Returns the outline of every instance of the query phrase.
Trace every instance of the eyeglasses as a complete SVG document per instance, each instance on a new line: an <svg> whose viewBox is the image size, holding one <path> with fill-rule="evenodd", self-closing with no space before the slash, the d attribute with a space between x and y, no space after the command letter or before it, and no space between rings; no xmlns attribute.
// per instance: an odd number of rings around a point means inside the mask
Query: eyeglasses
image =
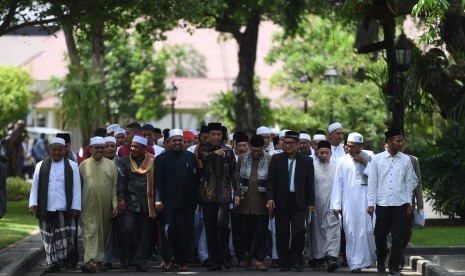
<svg viewBox="0 0 465 276"><path fill-rule="evenodd" d="M284 144L282 145L287 146L291 146L296 144L296 142L294 141L287 141L282 143Z"/></svg>

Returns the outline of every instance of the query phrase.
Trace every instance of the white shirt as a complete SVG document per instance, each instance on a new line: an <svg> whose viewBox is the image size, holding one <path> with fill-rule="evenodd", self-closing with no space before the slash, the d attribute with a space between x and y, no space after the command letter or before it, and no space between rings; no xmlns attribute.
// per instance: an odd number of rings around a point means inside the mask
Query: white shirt
<svg viewBox="0 0 465 276"><path fill-rule="evenodd" d="M64 159L57 162L52 161L49 179L47 206L47 211L53 212L58 211L66 211L65 179L64 172ZM78 166L74 161L68 160L73 171L73 199L71 209L81 210L81 184ZM36 166L33 178L29 202L29 206L37 206L40 169L43 162L42 160Z"/></svg>
<svg viewBox="0 0 465 276"><path fill-rule="evenodd" d="M195 149L197 145L194 145L190 146L188 149L187 147L187 151L192 152L190 153L195 153Z"/></svg>
<svg viewBox="0 0 465 276"><path fill-rule="evenodd" d="M418 181L409 157L401 152L398 152L395 156L391 156L387 150L374 156L370 165L370 171L368 179L368 191L367 196L368 202L368 206L373 206L377 205L384 206L400 206L407 203L407 204L412 205L412 197L413 191L416 186Z"/></svg>
<svg viewBox="0 0 465 276"><path fill-rule="evenodd" d="M164 148L159 146L155 144L152 146L154 150L155 156L157 156L165 151L165 149Z"/></svg>
<svg viewBox="0 0 465 276"><path fill-rule="evenodd" d="M331 162L336 163L339 158L345 156L346 154L344 150L344 145L342 144L337 145L339 146L335 146L331 145L331 151L332 153L331 158Z"/></svg>
<svg viewBox="0 0 465 276"><path fill-rule="evenodd" d="M294 184L295 174L296 160L294 159L288 159L288 172L292 161L294 161L293 164L292 169L292 173L290 177L290 184L289 182L290 188L289 186L290 192L295 192L295 182Z"/></svg>

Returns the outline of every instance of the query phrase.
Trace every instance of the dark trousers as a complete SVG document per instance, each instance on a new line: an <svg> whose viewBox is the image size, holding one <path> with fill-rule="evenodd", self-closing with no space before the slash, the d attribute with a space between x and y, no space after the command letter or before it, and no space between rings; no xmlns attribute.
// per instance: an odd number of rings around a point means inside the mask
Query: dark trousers
<svg viewBox="0 0 465 276"><path fill-rule="evenodd" d="M238 262L242 262L244 259L245 250L244 247L242 240L241 229L241 221L240 216L237 211L236 209L230 209L231 227L232 240L232 244L234 249L235 256Z"/></svg>
<svg viewBox="0 0 465 276"><path fill-rule="evenodd" d="M390 270L398 270L401 262L405 233L407 225L406 215L407 209L407 204L400 206L376 206L376 226L374 231L376 247L377 257L378 262L384 262L387 250L387 236L390 231L392 238L392 244L390 257L388 266Z"/></svg>
<svg viewBox="0 0 465 276"><path fill-rule="evenodd" d="M193 244L194 232L194 210L188 207L183 207L182 209L174 210L163 210L163 240L162 255L165 263L169 263L174 256L180 264L186 264L187 260L193 256L194 248Z"/></svg>
<svg viewBox="0 0 465 276"><path fill-rule="evenodd" d="M259 261L263 262L266 256L267 252L266 244L267 240L267 236L268 226L269 220L268 215L241 215L240 216L242 245L245 251L249 252L252 257Z"/></svg>
<svg viewBox="0 0 465 276"><path fill-rule="evenodd" d="M276 247L279 258L283 266L289 267L298 264L303 264L303 258L302 254L305 244L305 236L306 230L305 225L306 209L301 209L297 207L295 196L290 194L287 200L287 204L286 208L277 208L275 213L276 235ZM289 248L290 226L292 230L290 247Z"/></svg>
<svg viewBox="0 0 465 276"><path fill-rule="evenodd" d="M152 220L149 220L148 233L149 252L149 256L156 253L156 247L161 245L159 239L160 230L160 226L159 222L161 219L162 215L158 214L156 218Z"/></svg>
<svg viewBox="0 0 465 276"><path fill-rule="evenodd" d="M133 258L136 265L145 265L148 259L149 253L148 233L149 227L149 220L148 212L136 212L126 209L122 214L122 223L121 228L123 256L124 259L129 260Z"/></svg>
<svg viewBox="0 0 465 276"><path fill-rule="evenodd" d="M230 261L231 255L228 247L229 243L229 229L228 225L230 220L229 213L229 203L202 203L203 213L203 218L206 235L209 258L211 265L219 265L223 262Z"/></svg>

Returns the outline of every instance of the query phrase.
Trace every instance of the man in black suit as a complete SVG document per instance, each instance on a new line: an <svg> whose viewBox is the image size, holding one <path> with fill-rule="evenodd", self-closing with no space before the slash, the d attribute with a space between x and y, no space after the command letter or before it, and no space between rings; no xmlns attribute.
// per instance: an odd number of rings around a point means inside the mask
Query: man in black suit
<svg viewBox="0 0 465 276"><path fill-rule="evenodd" d="M298 152L299 133L292 131L286 131L283 141L283 152L273 155L268 172L267 195L267 206L271 213L274 209L276 222L276 235L277 253L282 264L281 271L289 271L293 266L296 271L303 271L303 258L302 254L305 242L305 221L307 212L313 212L315 199L314 180L314 174L313 159ZM292 230L290 247L289 248L290 226Z"/></svg>

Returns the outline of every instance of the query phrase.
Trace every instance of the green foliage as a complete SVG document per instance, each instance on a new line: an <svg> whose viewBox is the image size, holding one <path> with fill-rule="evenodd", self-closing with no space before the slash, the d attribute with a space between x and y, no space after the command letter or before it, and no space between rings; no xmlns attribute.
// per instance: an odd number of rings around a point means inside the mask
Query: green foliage
<svg viewBox="0 0 465 276"><path fill-rule="evenodd" d="M28 209L28 200L24 200L20 201L7 201L8 210L4 217L0 221L0 249L4 248L9 245L22 239L28 235L34 230L38 230L38 224L37 220L35 216L29 214Z"/></svg>
<svg viewBox="0 0 465 276"><path fill-rule="evenodd" d="M167 64L169 75L180 77L205 77L207 72L206 64L206 60L205 56L201 55L197 50L190 45L174 45L165 47L161 50L166 53L167 57Z"/></svg>
<svg viewBox="0 0 465 276"><path fill-rule="evenodd" d="M8 177L6 186L7 188L7 199L10 201L16 201L28 199L30 194L31 188L31 183L20 177Z"/></svg>
<svg viewBox="0 0 465 276"><path fill-rule="evenodd" d="M465 227L426 227L422 228L414 228L413 231L412 237L410 242L415 246L465 246Z"/></svg>
<svg viewBox="0 0 465 276"><path fill-rule="evenodd" d="M212 117L220 121L227 127L229 131L237 131L236 127L234 106L236 101L236 99L232 91L222 92L216 95L214 99L210 103L210 109L206 116ZM271 125L274 121L273 122L274 117L270 105L270 101L267 97L259 95L258 97L260 101L262 110L263 118L263 125Z"/></svg>
<svg viewBox="0 0 465 276"><path fill-rule="evenodd" d="M465 186L463 183L465 176L465 149L463 146L463 138L465 134L465 129L462 124L450 122L448 126L443 129L442 134L435 142L435 145L431 146L429 152L425 153L421 163L423 185L428 194L428 200L434 199L433 206L435 210L452 217L457 215L465 220Z"/></svg>
<svg viewBox="0 0 465 276"><path fill-rule="evenodd" d="M31 82L32 79L27 71L23 69L10 66L2 66L0 69L0 125L3 126L12 121L26 118L28 111L29 97L28 86Z"/></svg>
<svg viewBox="0 0 465 276"><path fill-rule="evenodd" d="M426 30L421 37L421 41L431 44L441 45L444 43L440 38L440 23L446 13L450 7L449 0L419 0L412 10L412 14L417 17L422 17L424 20Z"/></svg>

